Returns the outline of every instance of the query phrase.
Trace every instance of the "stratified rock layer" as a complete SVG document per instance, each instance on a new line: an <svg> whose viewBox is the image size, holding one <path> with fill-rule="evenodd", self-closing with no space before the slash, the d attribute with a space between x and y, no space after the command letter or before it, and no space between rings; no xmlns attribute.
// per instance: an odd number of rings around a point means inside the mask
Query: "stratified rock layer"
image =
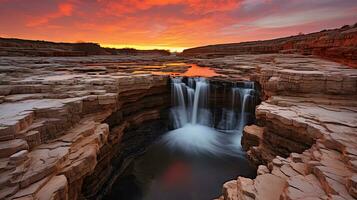
<svg viewBox="0 0 357 200"><path fill-rule="evenodd" d="M165 118L165 110L169 105L168 76L152 76L151 71L183 72L189 67L185 63L167 64L173 58L97 56L67 58L55 57L51 58L1 57L0 63L0 199L93 199L100 198L117 178L122 170L135 153L142 152L150 139L155 137L150 130L162 129ZM224 184L222 199L356 199L357 113L357 71L341 64L311 57L292 54L266 54L264 55L241 55L210 59L192 59L193 62L214 68L221 75L212 79L230 81L253 80L261 90L263 102L256 108L257 124L245 127L242 142L243 147L252 161L259 165L256 179L238 178Z"/></svg>
<svg viewBox="0 0 357 200"><path fill-rule="evenodd" d="M122 137L148 121L162 119L162 111L168 107L169 103L168 78L164 76L139 75L111 70L105 67L88 67L82 63L85 59L78 58L72 59L62 59L55 61L50 58L7 58L1 59L2 71L1 77L0 132L0 199L77 199L93 195L98 195L103 185L110 179L104 173L112 173L110 161L114 154L124 150L120 145ZM84 179L90 176L96 179L91 186L87 180L84 185ZM96 61L96 58L86 58L88 63ZM91 191L90 195L82 190Z"/></svg>
<svg viewBox="0 0 357 200"><path fill-rule="evenodd" d="M195 60L200 63L205 63L210 66L217 66L222 74L228 70L227 78L234 80L239 79L248 79L255 80L261 87L264 100L256 109L257 124L244 127L242 142L243 149L247 150L247 155L258 166L257 176L254 180L240 177L236 180L228 182L223 186L223 194L221 199L262 199L266 200L283 199L356 199L357 149L357 70L334 63L307 57L275 54L273 55L239 56L231 56L217 59Z"/></svg>
<svg viewBox="0 0 357 200"><path fill-rule="evenodd" d="M214 57L220 57L229 55L248 54L260 54L283 53L298 53L304 55L313 55L344 63L353 67L357 67L357 24L350 26L344 26L339 29L325 30L319 32L307 34L301 34L294 36L270 40L225 44L211 45L193 48L184 50L182 54L184 56L207 57L205 58Z"/></svg>
<svg viewBox="0 0 357 200"><path fill-rule="evenodd" d="M42 56L46 57L67 56L77 56L100 55L139 55L146 56L144 55L159 56L169 56L170 52L167 50L140 50L128 48L119 49L111 48L105 48L96 43L79 42L77 43L52 42L46 41L30 40L10 38L0 38L0 56Z"/></svg>

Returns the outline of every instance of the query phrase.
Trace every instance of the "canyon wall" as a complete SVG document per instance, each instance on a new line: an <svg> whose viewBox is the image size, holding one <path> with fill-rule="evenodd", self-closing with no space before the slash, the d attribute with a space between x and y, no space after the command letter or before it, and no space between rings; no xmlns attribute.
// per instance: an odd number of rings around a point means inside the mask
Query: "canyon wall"
<svg viewBox="0 0 357 200"><path fill-rule="evenodd" d="M40 58L33 62L26 61L26 68L17 63L17 70L9 72L1 79L0 130L0 174L1 180L0 199L97 199L103 194L103 186L109 186L120 174L120 168L125 167L126 160L143 151L145 147L167 127L166 109L170 104L168 81L167 77L161 76L110 73L102 69L100 73L92 72L84 72L68 74L72 69L73 63L66 67L62 62L60 70L52 65L46 68ZM2 60L1 65L21 62L21 60Z"/></svg>
<svg viewBox="0 0 357 200"><path fill-rule="evenodd" d="M258 166L257 176L254 180L241 177L224 184L221 199L229 200L236 199L262 199L266 200L283 199L357 199L356 187L357 169L357 126L357 95L357 71L341 64L304 56L283 54L270 54L268 55L251 55L229 56L223 58L203 59L193 59L198 63L208 66L217 67L217 72L227 75L221 79L243 80L253 80L261 86L263 102L256 107L256 124L244 127L242 146L250 160Z"/></svg>
<svg viewBox="0 0 357 200"><path fill-rule="evenodd" d="M99 55L105 55L110 53L107 52L96 43L86 43L82 42L76 43L59 43L44 41L27 40L7 38L0 38L0 56L76 56Z"/></svg>
<svg viewBox="0 0 357 200"><path fill-rule="evenodd" d="M154 76L148 73L159 63L172 61L135 57L117 57L96 56L75 58L1 57L0 65L0 199L94 199L102 197L120 175L131 159L143 152L146 146L167 128L167 109L170 104L168 81L168 76ZM224 184L221 199L355 199L357 192L356 176L357 168L357 126L357 71L345 65L309 56L294 54L262 54L258 55L238 55L207 59L191 58L190 62L214 68L220 75L211 79L212 84L219 88L212 104L227 106L221 99L228 98L224 94L224 83L248 81L255 81L256 87L261 89L261 103L256 109L256 123L245 127L242 140L242 145L251 161L258 166L257 176L254 180L241 177ZM177 69L169 65L170 70ZM145 74L136 74L137 70Z"/></svg>
<svg viewBox="0 0 357 200"><path fill-rule="evenodd" d="M260 54L283 53L298 53L304 55L313 55L343 63L357 68L357 25L352 26L345 26L339 29L325 30L319 32L307 34L301 34L294 36L270 40L260 41L225 44L211 45L183 50L182 56L194 57L220 57L229 55L250 54Z"/></svg>

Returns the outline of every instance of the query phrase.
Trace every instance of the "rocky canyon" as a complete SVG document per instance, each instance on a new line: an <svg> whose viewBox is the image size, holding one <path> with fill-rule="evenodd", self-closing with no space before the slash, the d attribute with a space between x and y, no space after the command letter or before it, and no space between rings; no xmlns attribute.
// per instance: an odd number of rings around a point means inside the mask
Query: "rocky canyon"
<svg viewBox="0 0 357 200"><path fill-rule="evenodd" d="M188 49L180 54L169 54L165 51L119 51L102 48L93 44L81 46L70 44L27 42L20 40L0 39L0 199L80 200L85 199L137 199L132 196L141 193L140 199L145 199L147 193L151 195L149 199L173 199L172 195L162 193L161 182L174 185L182 180L184 192L173 190L180 195L192 192L191 199L250 200L357 200L357 25L322 32L266 41L211 46ZM177 146L184 147L184 152L189 151L204 157L193 156L183 162L174 162L162 155ZM156 171L164 170L163 175L153 181L153 174L145 175L149 170ZM186 181L183 174L190 174L190 169L194 174L205 172L196 179L191 174ZM193 162L207 157L209 165ZM131 186L132 177L142 184ZM153 189L141 189L147 186L156 185ZM203 178L218 175L210 180ZM195 187L203 189L186 191ZM161 147L168 144L169 150Z"/></svg>

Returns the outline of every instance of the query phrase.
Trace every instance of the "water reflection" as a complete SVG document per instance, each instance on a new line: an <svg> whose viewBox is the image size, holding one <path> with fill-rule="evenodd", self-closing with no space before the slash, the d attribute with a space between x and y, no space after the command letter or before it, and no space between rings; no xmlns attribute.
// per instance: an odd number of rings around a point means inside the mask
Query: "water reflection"
<svg viewBox="0 0 357 200"><path fill-rule="evenodd" d="M203 67L199 66L196 64L186 64L186 66L188 65L190 66L186 71L182 72L179 71L181 70L165 71L157 71L151 72L152 74L157 75L164 75L177 76L196 77L209 77L220 76L220 74L216 73L212 68L208 67ZM169 64L166 66L174 66L178 68L181 66L178 64L174 65L173 62L171 65Z"/></svg>
<svg viewBox="0 0 357 200"><path fill-rule="evenodd" d="M162 141L158 141L150 147L144 155L135 160L127 177L125 177L118 181L112 189L112 193L107 199L146 200L199 200L214 199L220 195L222 186L226 181L236 178L237 176L254 177L255 171L244 157L224 155L214 156L210 154L192 154L181 151L172 151L172 148L166 146Z"/></svg>
<svg viewBox="0 0 357 200"><path fill-rule="evenodd" d="M201 67L195 64L190 65L192 66L184 73L180 75L184 76L193 77L198 76L203 77L207 77L220 76L214 70L208 67Z"/></svg>

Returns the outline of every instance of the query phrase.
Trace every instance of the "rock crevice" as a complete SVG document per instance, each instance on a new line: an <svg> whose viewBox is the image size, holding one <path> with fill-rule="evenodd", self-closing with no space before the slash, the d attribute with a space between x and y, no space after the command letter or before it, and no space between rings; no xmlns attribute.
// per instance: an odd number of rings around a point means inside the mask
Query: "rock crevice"
<svg viewBox="0 0 357 200"><path fill-rule="evenodd" d="M327 66L317 60L299 63L300 58L287 62L282 62L278 57L279 62L270 62L270 67L258 60L256 66L251 69L251 73L245 78L255 80L261 85L264 101L256 109L256 124L244 127L242 145L248 156L255 164L259 165L256 179L248 179L241 177L224 185L222 199L262 199L266 200L273 199L356 199L356 187L353 183L357 172L356 158L357 140L357 108L356 104L357 78L356 70L346 68L338 64ZM235 71L230 71L229 77L242 77L240 65L246 64L242 63L235 67ZM273 56L264 56L276 61L277 57ZM231 62L227 57L227 64Z"/></svg>
<svg viewBox="0 0 357 200"><path fill-rule="evenodd" d="M2 86L8 90L0 90L3 96L0 106L1 115L0 120L0 199L76 199L98 196L102 188L110 179L109 177L113 171L114 156L128 150L121 145L121 141L128 137L143 124L150 122L163 120L159 125L164 124L164 110L169 106L169 91L167 85L168 81L167 77L161 76L124 74L114 75L108 72L104 75L87 73L72 75L62 75L67 69L62 71L60 76L50 68L45 77L42 70L38 70L33 64L33 73L17 76L9 76L2 80ZM139 135L135 139L138 143L132 143L127 146L144 146L138 141ZM141 138L149 137L143 131ZM122 159L131 154L127 153Z"/></svg>

